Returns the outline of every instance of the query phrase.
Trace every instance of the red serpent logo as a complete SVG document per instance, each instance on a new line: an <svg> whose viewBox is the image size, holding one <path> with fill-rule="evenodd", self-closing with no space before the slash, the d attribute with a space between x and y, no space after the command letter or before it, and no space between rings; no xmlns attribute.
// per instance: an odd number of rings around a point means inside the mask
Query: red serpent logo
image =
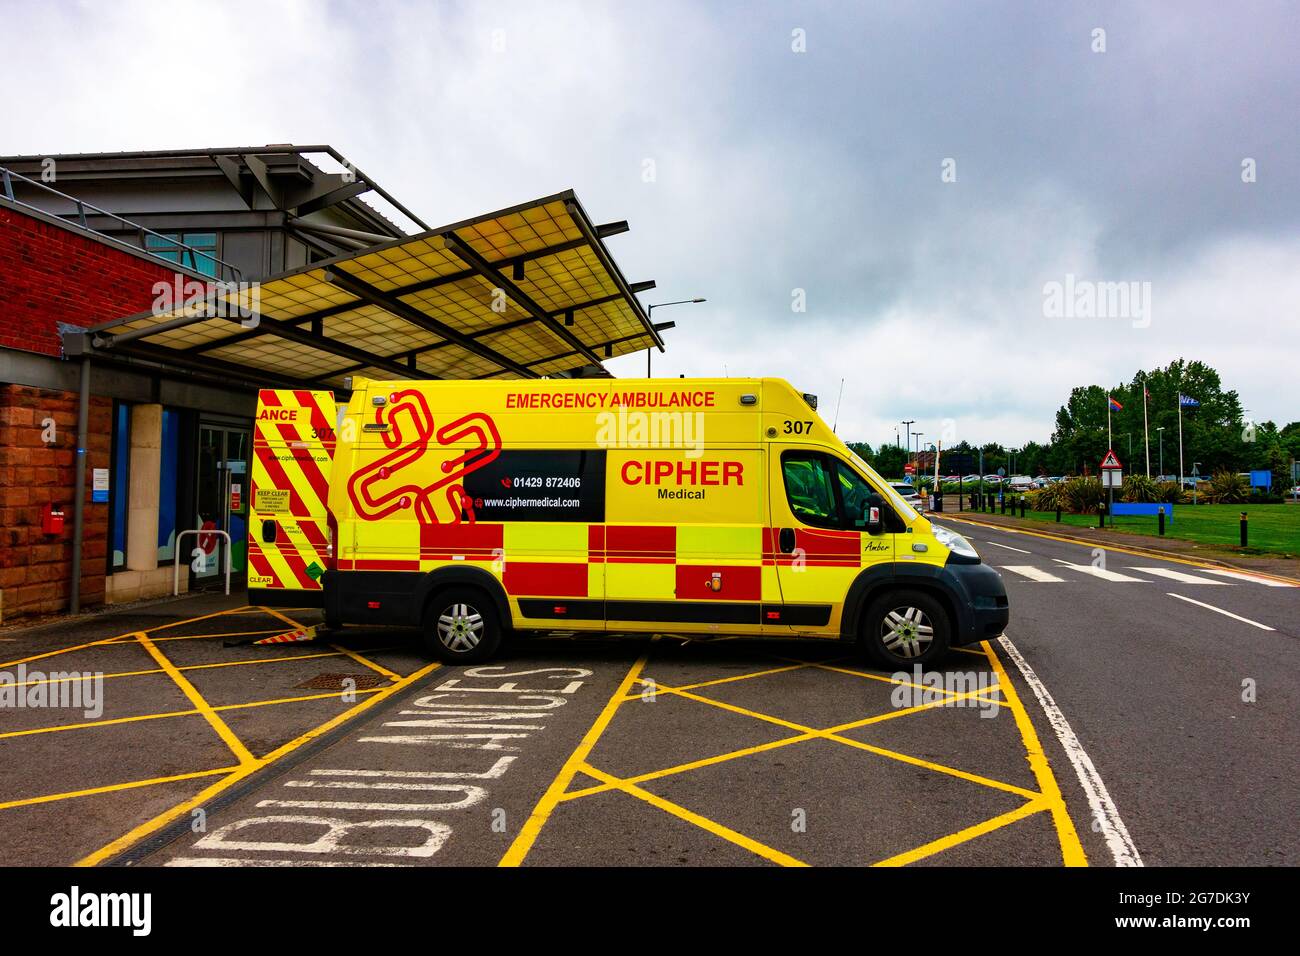
<svg viewBox="0 0 1300 956"><path fill-rule="evenodd" d="M375 424L389 426L382 434L382 440L390 452L355 472L348 481L348 493L358 518L373 521L413 506L420 525L474 523L473 501L465 493L462 482L465 476L491 462L500 454L501 440L494 422L486 413L469 413L437 429L425 396L418 390L408 389L391 394L388 403L375 409ZM401 473L417 464L435 440L439 446L456 445L467 438L473 443L460 454L440 464L443 476L429 484L419 484L414 477L403 480ZM435 502L440 491L454 520L444 522L439 520Z"/></svg>

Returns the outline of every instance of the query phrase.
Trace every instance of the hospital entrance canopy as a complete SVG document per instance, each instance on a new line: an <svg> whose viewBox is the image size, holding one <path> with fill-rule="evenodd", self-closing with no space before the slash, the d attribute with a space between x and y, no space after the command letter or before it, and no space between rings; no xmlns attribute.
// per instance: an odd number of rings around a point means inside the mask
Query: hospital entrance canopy
<svg viewBox="0 0 1300 956"><path fill-rule="evenodd" d="M662 339L634 295L655 285L653 281L629 284L607 251L603 239L627 230L626 222L594 225L571 190L552 196L317 263L261 281L256 290L257 313L241 320L239 291L219 286L197 307L180 296L162 308L65 333L65 352L70 356L120 357L252 385L348 389L351 375L382 379L479 379L604 374L603 359L652 348L664 349Z"/></svg>

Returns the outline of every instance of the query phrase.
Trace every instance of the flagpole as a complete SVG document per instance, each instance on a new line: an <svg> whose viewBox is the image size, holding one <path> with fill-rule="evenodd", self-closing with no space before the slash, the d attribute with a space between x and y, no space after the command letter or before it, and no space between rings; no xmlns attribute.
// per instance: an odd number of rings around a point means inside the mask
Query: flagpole
<svg viewBox="0 0 1300 956"><path fill-rule="evenodd" d="M1177 398L1178 408L1178 422L1179 444L1179 488L1181 493L1183 486L1183 447L1182 424L1182 395L1180 390Z"/></svg>
<svg viewBox="0 0 1300 956"><path fill-rule="evenodd" d="M1108 393L1107 400L1108 423L1107 427L1108 439L1107 445L1109 451L1113 446L1111 431L1112 400Z"/></svg>
<svg viewBox="0 0 1300 956"><path fill-rule="evenodd" d="M1144 402L1144 436L1146 467L1146 476L1150 480L1150 460L1149 437L1148 422L1146 377L1144 374L1143 388Z"/></svg>

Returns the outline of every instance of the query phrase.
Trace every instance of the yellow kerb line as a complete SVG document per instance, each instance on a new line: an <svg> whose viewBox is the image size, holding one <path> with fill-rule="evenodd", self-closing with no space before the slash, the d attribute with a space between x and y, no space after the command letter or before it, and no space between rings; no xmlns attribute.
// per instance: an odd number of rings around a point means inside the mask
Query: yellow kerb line
<svg viewBox="0 0 1300 956"><path fill-rule="evenodd" d="M518 834L499 862L500 867L511 867L521 865L576 773L584 765L588 755L610 722L625 696L648 660L649 652L648 648L633 664L606 703L604 707L540 799Z"/></svg>
<svg viewBox="0 0 1300 956"><path fill-rule="evenodd" d="M156 646L144 632L139 632L136 637L145 649L168 675L182 692L231 750L241 765L253 762L255 758L243 743L216 713L213 708L194 686Z"/></svg>
<svg viewBox="0 0 1300 956"><path fill-rule="evenodd" d="M238 767L220 768L127 782L61 793L21 799L0 803L0 810L60 801L68 799L114 792L229 773Z"/></svg>
<svg viewBox="0 0 1300 956"><path fill-rule="evenodd" d="M119 854L186 813L208 801L261 768L270 764L404 689L441 666L436 662L425 666L393 685L380 689L352 707L249 764L238 767L231 774L195 795L140 825L78 861L75 865L79 867L94 866Z"/></svg>
<svg viewBox="0 0 1300 956"><path fill-rule="evenodd" d="M806 867L808 864L659 796L584 763L579 769L584 773L604 782L611 788L637 798L659 809L694 825L718 837L772 862L789 867Z"/></svg>
<svg viewBox="0 0 1300 956"><path fill-rule="evenodd" d="M989 641L983 641L982 646L991 664L997 672L999 681L1021 734L1028 761L1052 816L1057 831L1064 864L1068 866L1088 866L1086 856L1056 780L1032 722L1019 697Z"/></svg>

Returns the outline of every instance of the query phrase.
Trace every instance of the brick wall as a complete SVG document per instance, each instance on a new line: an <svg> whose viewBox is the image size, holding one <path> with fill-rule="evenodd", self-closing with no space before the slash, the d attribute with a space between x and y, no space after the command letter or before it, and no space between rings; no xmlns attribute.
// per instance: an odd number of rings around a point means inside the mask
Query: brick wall
<svg viewBox="0 0 1300 956"><path fill-rule="evenodd" d="M153 285L159 281L173 282L175 272L165 263L155 264L95 239L7 208L0 208L0 346L57 356L62 354L57 322L86 326L150 309L154 300Z"/></svg>
<svg viewBox="0 0 1300 956"><path fill-rule="evenodd" d="M0 382L0 619L66 609L69 603L75 474L77 406L75 394ZM149 309L154 299L153 283L173 280L174 272L166 263L154 263L79 233L8 208L0 208L0 347L60 356L59 322L86 326ZM111 440L111 398L92 397L86 469L86 520L83 540L81 593L83 606L102 603L105 592L108 504L90 504L92 469L109 467ZM58 536L46 536L41 530L41 507L51 502L65 511L65 530ZM54 421L55 440L47 443L42 436L45 418Z"/></svg>
<svg viewBox="0 0 1300 956"><path fill-rule="evenodd" d="M45 613L65 609L69 603L75 483L77 400L76 393L7 384L0 385L0 586L3 620L24 614ZM83 605L102 603L104 597L108 528L108 504L91 504L92 469L110 467L112 403L108 398L92 397L89 419L81 593ZM42 528L42 509L48 502L65 512L65 530L59 535L44 535ZM53 436L46 436L45 420L53 420Z"/></svg>

